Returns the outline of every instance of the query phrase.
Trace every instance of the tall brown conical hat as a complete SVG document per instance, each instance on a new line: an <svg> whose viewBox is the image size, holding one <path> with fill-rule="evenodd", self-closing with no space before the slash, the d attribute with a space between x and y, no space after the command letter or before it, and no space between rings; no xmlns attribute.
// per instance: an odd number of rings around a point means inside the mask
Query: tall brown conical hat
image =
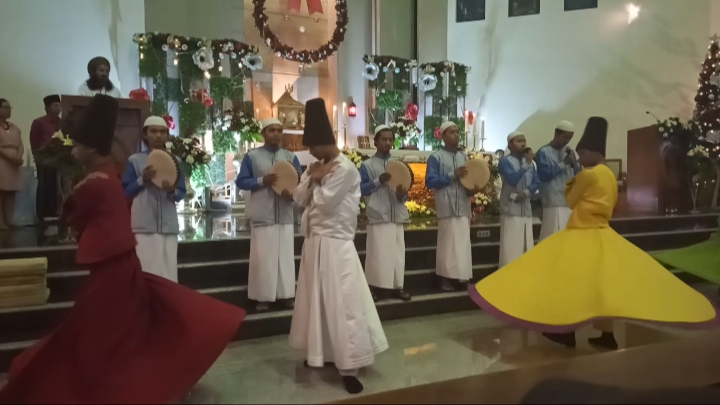
<svg viewBox="0 0 720 405"><path fill-rule="evenodd" d="M327 114L324 100L321 98L316 98L308 101L305 109L306 119L303 136L303 145L310 147L314 146L335 145L336 142L331 124Z"/></svg>
<svg viewBox="0 0 720 405"><path fill-rule="evenodd" d="M105 95L97 94L88 106L82 113L70 134L71 139L85 146L96 149L99 153L106 156L110 154L112 146L119 109L118 102L115 98Z"/></svg>
<svg viewBox="0 0 720 405"><path fill-rule="evenodd" d="M602 154L604 157L606 154L606 143L607 139L608 123L606 119L601 117L590 117L586 126L582 137L578 143L576 149L578 151L582 149Z"/></svg>

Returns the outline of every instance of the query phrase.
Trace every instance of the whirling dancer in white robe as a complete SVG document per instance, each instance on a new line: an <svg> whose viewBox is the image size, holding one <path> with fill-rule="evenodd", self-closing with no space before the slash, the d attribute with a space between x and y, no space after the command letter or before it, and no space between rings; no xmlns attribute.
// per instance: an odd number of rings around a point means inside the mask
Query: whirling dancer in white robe
<svg viewBox="0 0 720 405"><path fill-rule="evenodd" d="M499 266L502 267L516 259L534 246L532 219L531 196L538 190L540 182L532 162L525 159L526 138L521 132L514 132L507 137L510 154L499 160L499 172L502 179L502 187L500 195L500 251Z"/></svg>
<svg viewBox="0 0 720 405"><path fill-rule="evenodd" d="M579 173L580 167L574 151L567 146L573 137L575 129L573 124L568 121L563 121L558 124L552 141L547 145L539 149L537 155L537 171L540 182L540 194L543 210L542 226L540 236L541 241L556 232L565 228L572 211L566 204L565 195L565 185Z"/></svg>
<svg viewBox="0 0 720 405"><path fill-rule="evenodd" d="M353 395L364 389L357 377L357 369L373 364L375 355L387 349L388 345L354 243L360 199L360 177L357 167L338 151L323 99L312 99L306 103L306 122L302 144L308 146L311 154L318 159L302 176L300 183L294 194L295 201L304 208L301 227L305 239L303 247L296 300L289 339L290 346L307 352L306 367L322 367L327 363L333 363L339 371L347 391Z"/></svg>
<svg viewBox="0 0 720 405"><path fill-rule="evenodd" d="M471 197L480 190L467 191L458 180L467 175L467 170L464 165L468 158L459 148L459 129L455 123L449 121L442 124L440 128L444 144L443 148L435 152L428 158L426 174L426 188L434 190L436 210L438 219L438 233L436 259L436 274L441 277L441 286L444 291L464 290L468 287L464 283L472 280L472 255L470 239Z"/></svg>
<svg viewBox="0 0 720 405"><path fill-rule="evenodd" d="M376 302L381 298L388 298L388 291L403 301L411 301L410 295L403 290L405 267L404 223L409 222L409 214L405 204L409 192L400 185L395 189L391 189L386 183L392 178L386 171L387 162L391 160L390 151L394 145L395 136L391 128L385 125L380 125L375 130L375 144L378 152L371 158L362 163L360 170L361 183L360 185L362 196L367 196L366 211L368 219L367 236L367 249L365 263L365 272L368 283L373 289L373 298Z"/></svg>
<svg viewBox="0 0 720 405"><path fill-rule="evenodd" d="M252 192L247 207L251 222L250 256L248 282L248 298L258 302L256 309L262 311L269 309L269 304L281 299L289 309L294 306L295 288L294 217L292 194L284 189L281 196L271 187L277 180L277 175L269 172L277 161L291 161L300 174L302 170L296 155L281 147L283 128L279 120L272 118L262 121L262 135L265 142L263 146L253 150L244 156L236 182L238 188Z"/></svg>

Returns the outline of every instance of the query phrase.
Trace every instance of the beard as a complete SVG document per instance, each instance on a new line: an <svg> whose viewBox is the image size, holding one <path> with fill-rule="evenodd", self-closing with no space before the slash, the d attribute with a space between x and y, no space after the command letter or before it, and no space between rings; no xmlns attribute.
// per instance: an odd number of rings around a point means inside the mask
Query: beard
<svg viewBox="0 0 720 405"><path fill-rule="evenodd" d="M102 79L95 76L88 79L86 83L89 89L95 91L103 89L106 91L111 91L114 87L113 83L108 79Z"/></svg>

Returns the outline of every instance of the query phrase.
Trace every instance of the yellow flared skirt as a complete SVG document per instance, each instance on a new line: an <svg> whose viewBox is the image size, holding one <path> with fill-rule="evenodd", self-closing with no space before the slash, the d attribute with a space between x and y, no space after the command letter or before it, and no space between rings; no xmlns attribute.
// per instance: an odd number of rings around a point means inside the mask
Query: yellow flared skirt
<svg viewBox="0 0 720 405"><path fill-rule="evenodd" d="M546 239L515 261L497 271L470 288L470 296L482 309L503 320L528 328L546 332L563 333L575 330L584 324L598 320L612 318L667 323L682 327L715 327L717 314L715 305L704 296L685 284L647 254L608 227L600 228L563 230Z"/></svg>

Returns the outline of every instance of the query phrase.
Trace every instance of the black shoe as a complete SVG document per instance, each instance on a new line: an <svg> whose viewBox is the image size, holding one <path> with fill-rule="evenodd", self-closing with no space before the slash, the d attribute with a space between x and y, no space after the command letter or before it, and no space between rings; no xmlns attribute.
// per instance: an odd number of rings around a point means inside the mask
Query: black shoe
<svg viewBox="0 0 720 405"><path fill-rule="evenodd" d="M569 348L576 348L576 342L575 333L558 334L554 333L542 333L543 336L553 342Z"/></svg>
<svg viewBox="0 0 720 405"><path fill-rule="evenodd" d="M269 303L261 302L259 302L256 307L256 311L261 312L268 311L270 306Z"/></svg>
<svg viewBox="0 0 720 405"><path fill-rule="evenodd" d="M350 394L358 394L362 392L364 388L362 384L356 377L346 376L341 377L346 390Z"/></svg>
<svg viewBox="0 0 720 405"><path fill-rule="evenodd" d="M596 338L592 338L588 339L588 343L592 345L603 349L612 350L618 350L618 345L614 337L614 334L610 332L602 332L601 336Z"/></svg>
<svg viewBox="0 0 720 405"><path fill-rule="evenodd" d="M395 290L395 296L404 302L408 302L412 299L410 295L405 291L402 289L398 289L400 290Z"/></svg>

